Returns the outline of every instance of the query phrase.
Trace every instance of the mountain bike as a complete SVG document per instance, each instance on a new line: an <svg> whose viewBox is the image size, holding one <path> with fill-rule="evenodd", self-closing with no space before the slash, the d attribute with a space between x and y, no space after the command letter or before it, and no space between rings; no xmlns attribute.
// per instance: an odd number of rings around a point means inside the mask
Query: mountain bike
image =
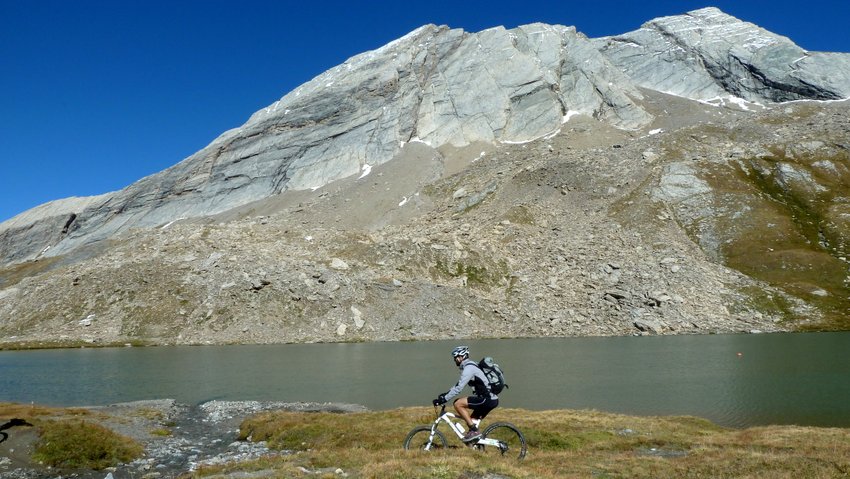
<svg viewBox="0 0 850 479"><path fill-rule="evenodd" d="M524 458L527 452L527 446L525 438L518 428L512 424L505 422L496 422L484 429L480 437L464 445L489 454L496 454L506 457ZM446 437L438 428L441 423L446 423L461 442L465 432L465 421L450 412L446 412L446 406L442 404L442 408L431 425L418 426L410 431L404 441L403 446L406 451L411 449L428 451L445 449L449 447ZM478 427L481 421L474 418L473 423Z"/></svg>

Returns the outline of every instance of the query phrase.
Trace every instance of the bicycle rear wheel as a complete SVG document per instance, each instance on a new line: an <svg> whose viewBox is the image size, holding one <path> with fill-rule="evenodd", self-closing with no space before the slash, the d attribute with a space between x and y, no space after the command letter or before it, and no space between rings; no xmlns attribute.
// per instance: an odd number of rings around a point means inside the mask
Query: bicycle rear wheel
<svg viewBox="0 0 850 479"><path fill-rule="evenodd" d="M503 422L499 422L493 424L486 428L482 434L482 439L494 440L498 441L498 446L492 445L476 444L475 447L480 450L490 454L498 454L505 457L515 457L518 459L523 459L527 452L527 445L524 437L520 431L512 424Z"/></svg>
<svg viewBox="0 0 850 479"><path fill-rule="evenodd" d="M431 433L431 426L419 426L410 431L404 441L403 446L405 450L442 450L448 447L447 441L444 435L439 431L434 431L433 441L429 440Z"/></svg>

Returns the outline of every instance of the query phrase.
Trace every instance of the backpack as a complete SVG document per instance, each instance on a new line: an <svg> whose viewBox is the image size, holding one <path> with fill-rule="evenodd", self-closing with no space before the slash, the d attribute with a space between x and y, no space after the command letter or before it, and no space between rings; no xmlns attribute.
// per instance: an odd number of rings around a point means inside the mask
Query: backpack
<svg viewBox="0 0 850 479"><path fill-rule="evenodd" d="M502 370L492 357L484 357L478 364L478 366L487 378L489 383L489 390L494 394L499 394L504 389L509 387L505 382L504 374Z"/></svg>

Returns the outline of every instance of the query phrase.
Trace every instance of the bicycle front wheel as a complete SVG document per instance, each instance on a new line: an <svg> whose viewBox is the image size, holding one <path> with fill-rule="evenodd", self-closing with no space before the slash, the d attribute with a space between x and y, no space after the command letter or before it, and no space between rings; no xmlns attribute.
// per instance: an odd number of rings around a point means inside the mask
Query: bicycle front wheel
<svg viewBox="0 0 850 479"><path fill-rule="evenodd" d="M523 434L512 424L503 422L499 422L491 425L485 429L481 436L482 440L475 447L478 449L490 454L498 454L505 457L515 457L518 459L523 459L527 452L527 445ZM485 442L489 443L496 442L496 444L481 444L481 442Z"/></svg>
<svg viewBox="0 0 850 479"><path fill-rule="evenodd" d="M447 441L444 435L439 431L434 431L433 441L430 439L431 435L431 426L419 426L410 431L404 441L403 446L405 450L442 450L448 447Z"/></svg>

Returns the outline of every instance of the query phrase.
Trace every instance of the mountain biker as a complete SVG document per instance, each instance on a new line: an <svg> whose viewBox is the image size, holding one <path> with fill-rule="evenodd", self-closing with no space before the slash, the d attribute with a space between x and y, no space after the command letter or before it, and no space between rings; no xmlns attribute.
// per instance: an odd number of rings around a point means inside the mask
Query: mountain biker
<svg viewBox="0 0 850 479"><path fill-rule="evenodd" d="M463 439L464 442L471 442L480 436L477 426L473 423L473 419L483 419L487 414L498 406L499 400L498 396L490 391L488 380L475 361L469 359L469 346L458 346L453 349L452 354L453 359L461 372L459 381L447 392L439 395L433 402L435 406L444 404L459 395L467 384L473 388L473 395L456 399L453 404L455 410L468 426L468 430Z"/></svg>

